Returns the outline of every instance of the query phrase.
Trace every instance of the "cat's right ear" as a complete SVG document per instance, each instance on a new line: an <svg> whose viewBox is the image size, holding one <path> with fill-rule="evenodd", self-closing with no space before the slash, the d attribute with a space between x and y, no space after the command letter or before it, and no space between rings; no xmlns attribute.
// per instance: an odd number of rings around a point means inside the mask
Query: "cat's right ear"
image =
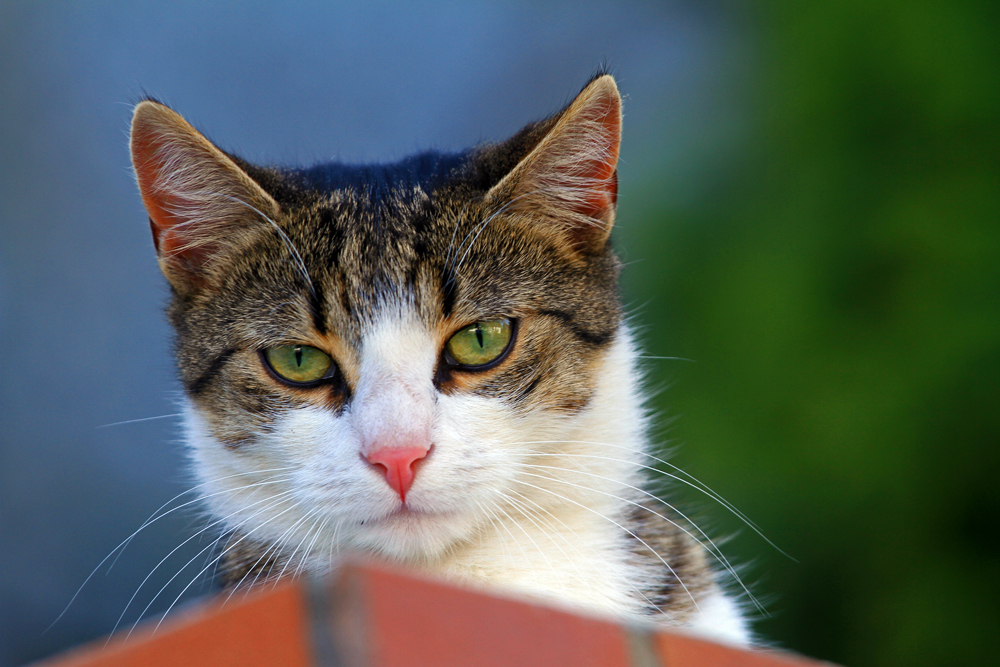
<svg viewBox="0 0 1000 667"><path fill-rule="evenodd" d="M618 185L617 166L621 137L622 101L612 75L603 74L592 80L562 112L539 125L545 132L526 156L487 193L485 200L499 210L528 213L541 229L552 231L578 251L599 252L605 247L615 218ZM516 145L523 141L523 132L534 129L530 126L512 139Z"/></svg>
<svg viewBox="0 0 1000 667"><path fill-rule="evenodd" d="M155 101L145 100L135 108L131 127L130 142L132 161L143 202L148 212L154 242L162 271L174 287L182 291L200 288L211 282L212 260L262 217L274 218L280 207L247 173L174 111Z"/></svg>

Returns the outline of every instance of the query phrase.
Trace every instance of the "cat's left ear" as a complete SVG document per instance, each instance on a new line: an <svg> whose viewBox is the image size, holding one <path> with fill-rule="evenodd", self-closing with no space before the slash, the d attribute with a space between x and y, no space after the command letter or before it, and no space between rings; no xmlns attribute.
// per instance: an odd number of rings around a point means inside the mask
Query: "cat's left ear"
<svg viewBox="0 0 1000 667"><path fill-rule="evenodd" d="M605 74L597 77L587 85L567 108L554 118L550 128L530 152L487 193L487 201L513 212L521 211L555 229L579 251L596 252L605 246L614 222L617 197L617 164L621 139L622 101L612 75Z"/></svg>
<svg viewBox="0 0 1000 667"><path fill-rule="evenodd" d="M149 215L151 229L161 268L174 287L182 291L200 288L213 282L216 261L244 235L251 233L265 219L272 219L279 213L279 207L275 200L230 157L215 146L173 110L155 101L147 100L140 103L134 111L130 139L133 165L143 201Z"/></svg>

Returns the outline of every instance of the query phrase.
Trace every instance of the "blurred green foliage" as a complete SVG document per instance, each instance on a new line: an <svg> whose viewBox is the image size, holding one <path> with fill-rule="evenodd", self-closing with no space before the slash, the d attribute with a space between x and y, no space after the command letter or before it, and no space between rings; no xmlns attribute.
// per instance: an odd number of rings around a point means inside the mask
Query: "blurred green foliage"
<svg viewBox="0 0 1000 667"><path fill-rule="evenodd" d="M717 534L738 533L725 551L750 566L746 574L773 614L755 625L765 637L792 649L852 666L995 664L1000 624L1000 2L765 2L751 19L759 39L753 139L735 162L718 168L714 185L683 211L662 200L648 211L623 209L623 219L644 220L621 236L627 256L648 258L626 270L626 294L639 310L648 352L694 359L696 363L654 361L652 380L672 385L657 398L663 414L678 416L664 436L681 445L673 460L727 497L798 563L784 557L719 507L705 507ZM651 178L641 199L657 201L657 185Z"/></svg>

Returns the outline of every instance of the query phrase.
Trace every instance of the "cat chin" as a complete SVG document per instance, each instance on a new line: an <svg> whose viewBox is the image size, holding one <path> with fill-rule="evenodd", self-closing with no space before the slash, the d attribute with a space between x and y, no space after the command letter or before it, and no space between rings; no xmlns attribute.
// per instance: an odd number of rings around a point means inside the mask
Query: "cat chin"
<svg viewBox="0 0 1000 667"><path fill-rule="evenodd" d="M469 523L457 517L408 512L404 514L396 514L378 521L366 522L365 529L357 535L356 540L359 551L403 563L423 563L441 558L451 552L459 544L467 540L470 534Z"/></svg>

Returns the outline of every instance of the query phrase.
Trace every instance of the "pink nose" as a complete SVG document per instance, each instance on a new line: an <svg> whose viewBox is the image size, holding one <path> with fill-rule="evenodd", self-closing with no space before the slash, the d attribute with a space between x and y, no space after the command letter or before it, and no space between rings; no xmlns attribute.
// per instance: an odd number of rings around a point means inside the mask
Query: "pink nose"
<svg viewBox="0 0 1000 667"><path fill-rule="evenodd" d="M386 479L391 488L397 492L403 502L415 476L413 465L426 456L429 450L423 447L407 447L405 448L386 448L369 453L364 457L372 464L384 468Z"/></svg>

